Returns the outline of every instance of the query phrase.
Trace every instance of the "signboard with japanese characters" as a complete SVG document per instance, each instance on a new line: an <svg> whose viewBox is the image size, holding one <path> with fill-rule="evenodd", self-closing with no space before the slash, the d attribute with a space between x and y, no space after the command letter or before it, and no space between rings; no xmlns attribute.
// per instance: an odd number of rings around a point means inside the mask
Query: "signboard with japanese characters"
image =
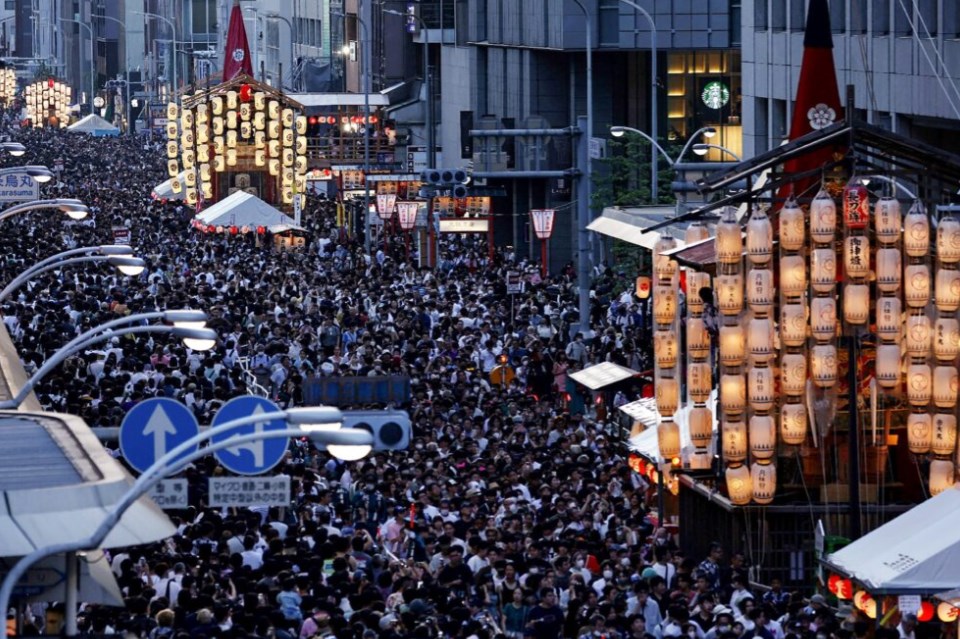
<svg viewBox="0 0 960 639"><path fill-rule="evenodd" d="M185 509L189 507L188 496L188 480L184 478L176 479L165 479L155 484L148 494L161 509L170 510Z"/></svg>
<svg viewBox="0 0 960 639"><path fill-rule="evenodd" d="M215 508L226 507L275 506L281 507L290 505L291 493L289 476L264 476L260 477L209 477L208 505Z"/></svg>
<svg viewBox="0 0 960 639"><path fill-rule="evenodd" d="M29 175L25 173L13 173L0 177L0 202L17 202L30 201L39 199L39 184Z"/></svg>
<svg viewBox="0 0 960 639"><path fill-rule="evenodd" d="M485 233L489 231L489 219L477 218L455 218L453 219L443 219L439 220L439 233Z"/></svg>

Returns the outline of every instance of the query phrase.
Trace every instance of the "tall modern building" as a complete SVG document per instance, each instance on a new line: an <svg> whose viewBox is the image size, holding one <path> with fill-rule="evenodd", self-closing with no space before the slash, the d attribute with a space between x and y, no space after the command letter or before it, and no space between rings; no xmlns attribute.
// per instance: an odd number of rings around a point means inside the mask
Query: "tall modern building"
<svg viewBox="0 0 960 639"><path fill-rule="evenodd" d="M955 124L960 118L960 4L956 0L830 0L835 62L842 97L846 86L854 86L858 116L884 128L946 148L956 147L960 140ZM743 78L744 152L748 157L776 146L788 135L792 104L800 69L807 0L743 0Z"/></svg>

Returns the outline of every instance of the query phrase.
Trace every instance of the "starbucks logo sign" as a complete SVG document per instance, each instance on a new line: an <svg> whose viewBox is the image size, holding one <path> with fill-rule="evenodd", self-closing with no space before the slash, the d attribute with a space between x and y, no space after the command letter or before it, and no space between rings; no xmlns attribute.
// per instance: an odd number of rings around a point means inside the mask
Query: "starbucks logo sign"
<svg viewBox="0 0 960 639"><path fill-rule="evenodd" d="M719 81L711 81L705 85L701 95L701 98L705 106L712 109L719 109L727 105L730 100L730 90L726 85Z"/></svg>

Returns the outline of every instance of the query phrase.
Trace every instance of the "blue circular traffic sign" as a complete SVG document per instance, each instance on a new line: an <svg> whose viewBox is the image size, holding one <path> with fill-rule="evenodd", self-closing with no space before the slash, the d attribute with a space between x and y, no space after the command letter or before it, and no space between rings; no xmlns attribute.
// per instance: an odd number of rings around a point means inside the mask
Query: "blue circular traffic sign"
<svg viewBox="0 0 960 639"><path fill-rule="evenodd" d="M168 452L195 436L199 433L199 425L192 411L183 404L175 400L167 398L150 398L137 404L126 414L120 428L119 437L120 450L129 465L141 473L145 471ZM182 458L196 451L199 446L195 445L178 457Z"/></svg>
<svg viewBox="0 0 960 639"><path fill-rule="evenodd" d="M240 444L234 447L227 447L215 452L215 456L224 467L237 474L254 475L266 472L274 467L284 458L288 445L288 438L274 437ZM214 428L235 420L255 415L278 412L280 408L273 402L264 398L253 396L242 396L230 400L220 408L214 417L211 424ZM274 419L236 427L211 438L211 442L218 443L238 436L287 429L286 420Z"/></svg>

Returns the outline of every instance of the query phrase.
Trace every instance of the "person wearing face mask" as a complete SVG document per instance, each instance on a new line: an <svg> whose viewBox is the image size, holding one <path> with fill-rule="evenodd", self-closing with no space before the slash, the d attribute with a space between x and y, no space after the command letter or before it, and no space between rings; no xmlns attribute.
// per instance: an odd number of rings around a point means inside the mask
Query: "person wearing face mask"
<svg viewBox="0 0 960 639"><path fill-rule="evenodd" d="M604 562L602 565L601 577L595 580L591 585L598 595L602 595L606 586L614 583L614 566L609 562Z"/></svg>
<svg viewBox="0 0 960 639"><path fill-rule="evenodd" d="M732 614L724 606L716 606L715 611L718 609L722 610L715 615L715 625L705 633L705 639L719 639L724 635L732 631L734 619Z"/></svg>

